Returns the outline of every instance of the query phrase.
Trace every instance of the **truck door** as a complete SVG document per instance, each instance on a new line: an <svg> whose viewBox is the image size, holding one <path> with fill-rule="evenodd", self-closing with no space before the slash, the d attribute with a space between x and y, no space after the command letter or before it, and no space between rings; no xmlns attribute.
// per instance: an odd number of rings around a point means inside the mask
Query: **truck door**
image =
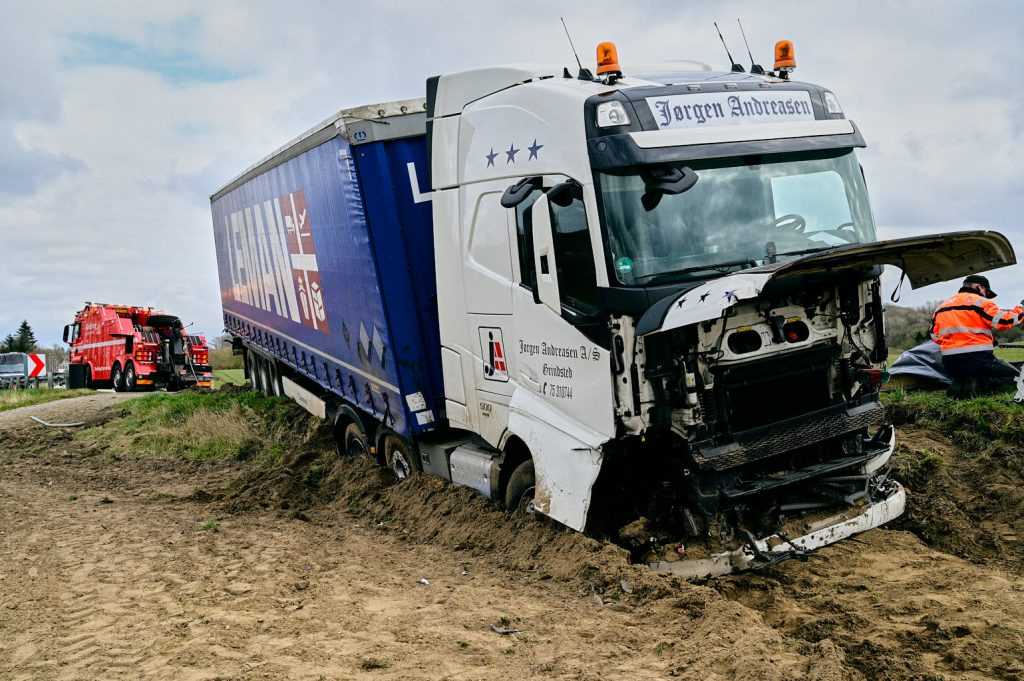
<svg viewBox="0 0 1024 681"><path fill-rule="evenodd" d="M463 366L467 375L473 376L475 390L468 395L467 409L477 412L479 433L489 441L496 444L504 430L504 414L514 387L511 381L514 371L506 351L514 342L512 290L514 286L513 280L511 226L509 211L501 206L500 201L506 182L482 184L480 193L464 195L464 209L471 219L466 221L469 230L463 236L466 254L464 274L464 286L468 328L466 337L469 345L472 368Z"/></svg>
<svg viewBox="0 0 1024 681"><path fill-rule="evenodd" d="M610 438L614 433L613 393L608 351L594 340L604 323L597 315L596 270L582 185L570 180L537 192L517 206L517 242L520 258L519 285L514 288L515 344L508 353L520 385L581 426Z"/></svg>

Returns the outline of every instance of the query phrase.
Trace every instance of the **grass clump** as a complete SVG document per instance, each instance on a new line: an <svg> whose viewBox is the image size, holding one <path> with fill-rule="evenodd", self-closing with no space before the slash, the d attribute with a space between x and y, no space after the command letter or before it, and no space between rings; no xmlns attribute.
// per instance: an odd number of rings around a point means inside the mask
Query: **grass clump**
<svg viewBox="0 0 1024 681"><path fill-rule="evenodd" d="M18 408L63 399L72 398L91 394L95 391L82 389L71 390L63 389L52 389L40 387L36 388L13 390L5 390L0 393L0 412Z"/></svg>
<svg viewBox="0 0 1024 681"><path fill-rule="evenodd" d="M122 406L119 418L75 435L81 442L124 455L146 457L178 457L196 461L257 459L269 463L277 462L290 447L308 437L315 427L314 419L289 400L267 397L259 393L234 389L225 389L212 392L187 391L176 393L157 393L127 402Z"/></svg>
<svg viewBox="0 0 1024 681"><path fill-rule="evenodd" d="M933 428L941 432L963 448L969 450L987 449L997 442L1015 446L1024 445L1024 407L1013 402L1013 392L1005 392L965 399L954 399L939 391L904 392L898 390L883 394L883 399L895 424L914 423Z"/></svg>

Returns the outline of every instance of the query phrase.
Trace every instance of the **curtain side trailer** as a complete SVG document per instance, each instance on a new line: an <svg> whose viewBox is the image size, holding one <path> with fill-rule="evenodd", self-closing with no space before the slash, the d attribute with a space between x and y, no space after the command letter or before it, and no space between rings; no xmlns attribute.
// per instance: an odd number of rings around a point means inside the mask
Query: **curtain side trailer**
<svg viewBox="0 0 1024 681"><path fill-rule="evenodd" d="M788 79L789 66L767 74L688 72L635 77L623 75L613 50L599 50L599 76L551 66L511 65L428 78L425 98L343 110L243 173L211 197L224 320L256 389L290 397L332 424L342 453L371 455L401 478L422 470L476 490L515 511L541 514L573 529L615 532L655 569L687 577L719 575L791 558L885 523L904 512L906 492L887 473L897 438L878 396L887 362L880 279L883 264L900 267L913 288L1015 263L1013 248L998 232L974 231L878 241L863 172L855 152L866 143L829 89Z"/></svg>

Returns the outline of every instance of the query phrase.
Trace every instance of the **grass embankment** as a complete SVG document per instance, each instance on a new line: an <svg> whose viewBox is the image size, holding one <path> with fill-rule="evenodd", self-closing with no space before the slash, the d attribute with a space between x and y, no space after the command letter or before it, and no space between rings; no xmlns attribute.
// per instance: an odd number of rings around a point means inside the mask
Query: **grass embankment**
<svg viewBox="0 0 1024 681"><path fill-rule="evenodd" d="M186 391L178 393L155 393L125 403L121 408L120 417L94 428L86 429L75 437L85 444L124 456L153 457L178 457L196 461L234 459L276 463L291 449L309 440L319 423L291 401L267 397L255 392L229 388L210 392Z"/></svg>
<svg viewBox="0 0 1024 681"><path fill-rule="evenodd" d="M927 392L893 391L882 396L899 431L899 447L893 460L895 476L910 488L909 506L903 523L928 543L945 551L974 560L995 560L1017 571L1024 571L1024 407L1012 401L1013 392L959 400L947 397L943 391Z"/></svg>
<svg viewBox="0 0 1024 681"><path fill-rule="evenodd" d="M94 393L90 390L74 390L39 388L16 390L7 390L0 392L0 412L22 407L39 404L61 399L77 397Z"/></svg>

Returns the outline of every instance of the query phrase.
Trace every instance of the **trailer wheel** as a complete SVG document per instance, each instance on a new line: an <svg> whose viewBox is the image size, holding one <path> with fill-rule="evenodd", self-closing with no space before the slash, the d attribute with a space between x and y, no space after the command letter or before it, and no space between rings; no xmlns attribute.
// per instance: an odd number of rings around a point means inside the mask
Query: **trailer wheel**
<svg viewBox="0 0 1024 681"><path fill-rule="evenodd" d="M534 514L535 475L534 466L530 459L519 464L512 473L507 484L505 495L505 507L511 514Z"/></svg>
<svg viewBox="0 0 1024 681"><path fill-rule="evenodd" d="M249 372L249 376L254 390L258 392L264 392L262 359L256 353L249 351L248 356L249 360L248 364Z"/></svg>
<svg viewBox="0 0 1024 681"><path fill-rule="evenodd" d="M265 384L268 395L272 397L279 397L283 395L280 373L278 366L275 360L265 360L267 370Z"/></svg>
<svg viewBox="0 0 1024 681"><path fill-rule="evenodd" d="M370 458L368 439L365 433L359 425L353 422L347 425L339 442L339 454L351 457L366 457Z"/></svg>
<svg viewBox="0 0 1024 681"><path fill-rule="evenodd" d="M126 366L123 377L123 390L126 392L132 392L138 389L136 371L132 362L129 362Z"/></svg>
<svg viewBox="0 0 1024 681"><path fill-rule="evenodd" d="M111 380L112 386L115 392L121 392L125 391L124 376L121 365L115 362L111 370Z"/></svg>
<svg viewBox="0 0 1024 681"><path fill-rule="evenodd" d="M389 435L384 438L385 458L386 465L395 475L399 481L404 480L421 470L421 463L404 439L394 435Z"/></svg>

